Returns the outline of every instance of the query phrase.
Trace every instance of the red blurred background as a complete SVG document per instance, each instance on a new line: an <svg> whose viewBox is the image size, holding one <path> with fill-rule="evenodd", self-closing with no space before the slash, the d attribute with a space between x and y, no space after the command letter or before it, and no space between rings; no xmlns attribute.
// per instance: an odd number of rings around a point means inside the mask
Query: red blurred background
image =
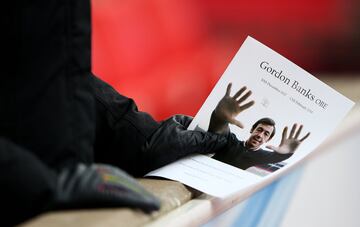
<svg viewBox="0 0 360 227"><path fill-rule="evenodd" d="M262 1L258 0L250 1L225 0L221 1L209 0L174 0L170 1L160 0L151 1L141 0L92 0L93 40L93 72L115 87L120 93L134 99L141 110L151 113L158 121L175 114L180 113L194 116L248 34L278 52L316 76L321 75L341 76L346 74L359 75L360 69L360 5L358 0L312 0L294 1L276 0Z"/></svg>

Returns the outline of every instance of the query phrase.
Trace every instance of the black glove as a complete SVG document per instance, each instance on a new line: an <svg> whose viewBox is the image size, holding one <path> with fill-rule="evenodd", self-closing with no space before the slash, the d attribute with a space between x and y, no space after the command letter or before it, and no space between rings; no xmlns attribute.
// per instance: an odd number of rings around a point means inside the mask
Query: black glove
<svg viewBox="0 0 360 227"><path fill-rule="evenodd" d="M0 222L1 226L14 226L34 216L49 210L71 208L120 207L124 207L139 208L147 212L158 209L160 205L159 200L145 190L132 178L127 174L119 169L108 165L98 165L94 164L89 166L82 164L78 164L70 168L65 168L59 173L49 167L29 151L5 138L0 137L0 181L2 185L0 188L0 198L3 214Z"/></svg>
<svg viewBox="0 0 360 227"><path fill-rule="evenodd" d="M1 226L14 226L44 211L44 207L48 206L48 202L52 199L56 186L56 172L47 166L33 154L23 147L5 138L0 137L0 180L1 184L0 191L0 208L2 211L0 223Z"/></svg>
<svg viewBox="0 0 360 227"><path fill-rule="evenodd" d="M190 124L193 118L185 115L176 115L163 122L157 130L147 140L143 147L144 157L144 165L147 165L149 171L160 167L184 157L190 154L198 153L203 154L216 152L225 147L227 143L227 137L223 135L207 132L191 130L187 130L187 128Z"/></svg>
<svg viewBox="0 0 360 227"><path fill-rule="evenodd" d="M113 166L101 164L93 164L88 166L84 164L78 164L75 166L64 170L59 174L56 192L52 209L90 208L101 207L124 207L139 208L146 212L149 212L160 208L160 203L158 199L147 191L132 177L123 171Z"/></svg>

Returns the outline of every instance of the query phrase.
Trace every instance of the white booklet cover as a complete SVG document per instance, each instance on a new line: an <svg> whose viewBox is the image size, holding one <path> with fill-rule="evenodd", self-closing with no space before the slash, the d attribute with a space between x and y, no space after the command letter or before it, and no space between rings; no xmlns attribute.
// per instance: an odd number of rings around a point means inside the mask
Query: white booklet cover
<svg viewBox="0 0 360 227"><path fill-rule="evenodd" d="M243 124L243 129L230 123L230 131L235 136L235 140L238 145L233 149L220 155L196 155L190 156L151 172L146 175L162 177L178 181L191 187L210 195L223 198L245 189L256 188L262 183L271 181L297 163L301 161L308 155L315 150L336 127L350 110L354 103L298 66L266 46L251 37L247 38L189 126L188 130L208 130L212 112L225 95L238 100L241 106L253 100L254 104L234 117ZM300 144L295 151L285 155L276 152L283 138L295 138ZM244 101L239 101L249 89L253 93ZM276 126L268 127L267 119L272 119ZM248 89L240 95L236 93L244 86ZM265 123L254 124L260 119L265 119ZM287 132L283 135L284 127L288 127ZM299 125L303 125L301 132L299 130ZM275 147L266 148L267 144ZM297 127L291 130L296 122ZM269 139L275 129L275 134ZM306 137L308 131L310 135Z"/></svg>

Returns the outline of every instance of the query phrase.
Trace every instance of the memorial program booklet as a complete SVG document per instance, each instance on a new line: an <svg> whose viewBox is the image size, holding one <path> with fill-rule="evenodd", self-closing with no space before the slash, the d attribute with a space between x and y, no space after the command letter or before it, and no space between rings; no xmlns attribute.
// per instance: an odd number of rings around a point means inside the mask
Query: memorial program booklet
<svg viewBox="0 0 360 227"><path fill-rule="evenodd" d="M188 130L208 130L212 112L225 95L236 100L243 106L253 99L254 104L239 113L235 118L243 124L243 129L230 123L230 131L235 145L228 151L214 156L210 155L194 155L184 158L147 174L146 176L156 176L175 180L210 195L223 198L246 189L254 188L264 182L270 182L286 171L292 166L301 161L318 147L335 128L350 110L354 103L292 62L251 37L247 37L245 41L189 126ZM295 151L289 152L279 148L282 139L294 138L299 142L291 147ZM239 100L251 89L251 95L244 100ZM238 91L246 85L246 90L239 95ZM271 120L276 125L271 127ZM262 123L256 124L259 119ZM270 144L274 147L266 147Z"/></svg>

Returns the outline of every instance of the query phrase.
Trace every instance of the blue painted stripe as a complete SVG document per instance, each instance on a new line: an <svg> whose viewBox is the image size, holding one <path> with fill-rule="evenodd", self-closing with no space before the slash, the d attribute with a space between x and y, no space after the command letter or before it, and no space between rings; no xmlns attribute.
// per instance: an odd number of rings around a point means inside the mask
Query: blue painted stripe
<svg viewBox="0 0 360 227"><path fill-rule="evenodd" d="M277 182L274 182L252 196L246 201L247 203L245 207L238 217L237 218L232 226L250 227L257 226L257 225L261 218L265 210L273 192L276 188L276 186Z"/></svg>
<svg viewBox="0 0 360 227"><path fill-rule="evenodd" d="M282 178L278 181L276 185L276 189L273 193L265 211L262 215L261 221L258 223L257 227L268 227L281 226L282 221L286 214L290 203L293 197L299 182L300 182L304 167L300 167L286 176Z"/></svg>
<svg viewBox="0 0 360 227"><path fill-rule="evenodd" d="M288 206L292 198L302 174L304 167L299 167L293 171L259 191L247 199L220 215L216 217L202 227L219 227L217 226L226 227L230 226L253 227L275 227L280 226L284 216L286 214Z"/></svg>
<svg viewBox="0 0 360 227"><path fill-rule="evenodd" d="M281 222L288 207L289 202L293 195L295 189L303 171L303 168L297 168L296 170L274 182L263 189L256 193L244 202L246 202L246 206L238 216L231 226L252 227L269 227L280 226Z"/></svg>

